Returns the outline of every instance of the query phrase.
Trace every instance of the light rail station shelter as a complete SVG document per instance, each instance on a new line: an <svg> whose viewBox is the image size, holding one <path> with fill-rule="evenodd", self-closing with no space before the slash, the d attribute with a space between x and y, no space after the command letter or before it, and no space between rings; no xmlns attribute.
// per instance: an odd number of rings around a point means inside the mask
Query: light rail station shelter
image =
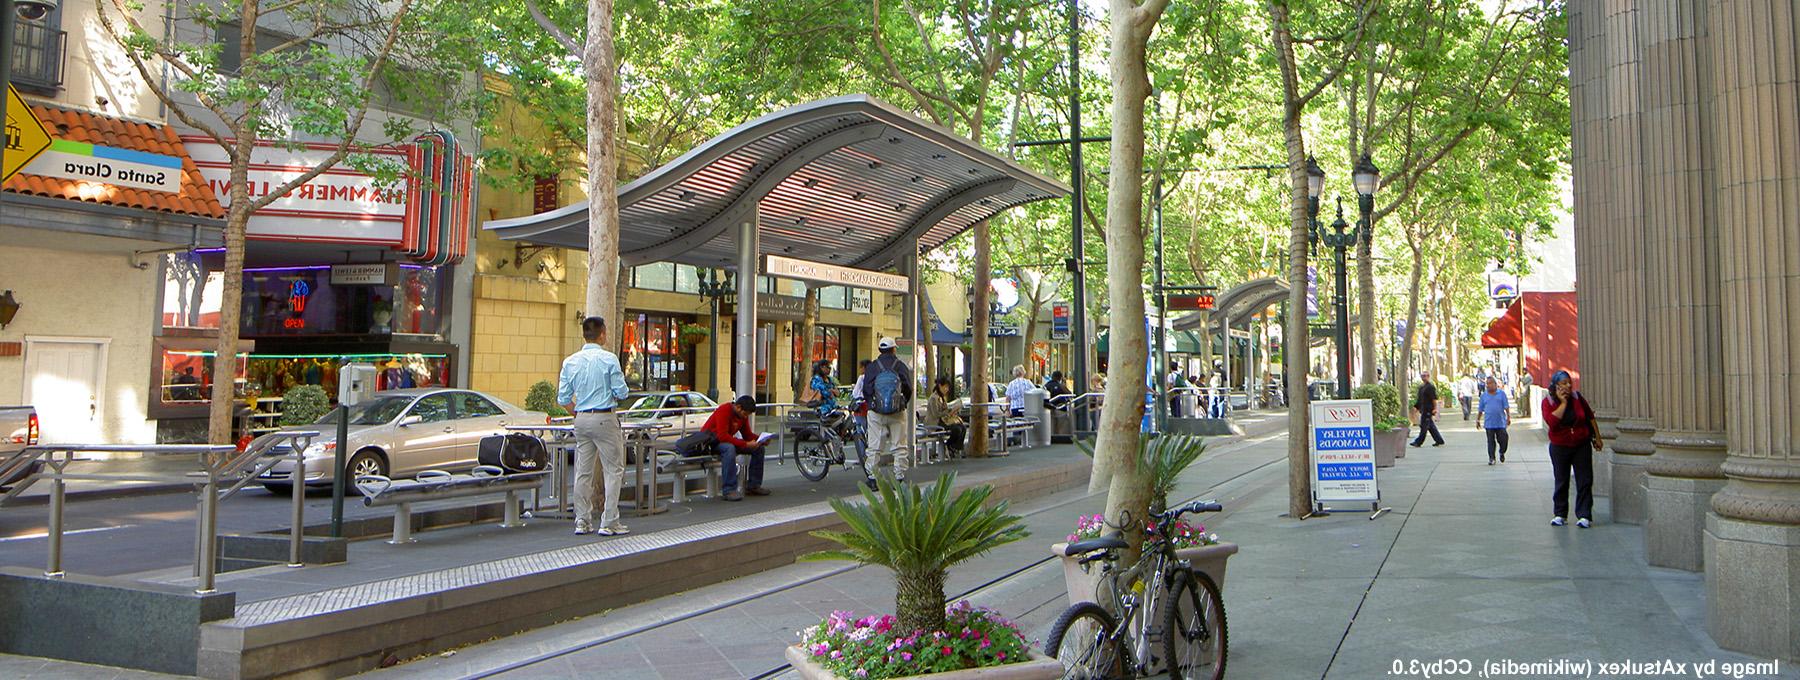
<svg viewBox="0 0 1800 680"><path fill-rule="evenodd" d="M790 107L752 120L712 139L671 162L619 188L619 253L624 267L666 261L737 272L732 379L738 394L755 394L758 274L879 290L904 295L903 334L918 346L921 329L919 256L1002 211L1034 201L1066 197L1071 189L1065 184L1026 169L980 145L866 95L849 95ZM584 202L537 215L486 222L484 227L506 240L586 250L590 207Z"/></svg>

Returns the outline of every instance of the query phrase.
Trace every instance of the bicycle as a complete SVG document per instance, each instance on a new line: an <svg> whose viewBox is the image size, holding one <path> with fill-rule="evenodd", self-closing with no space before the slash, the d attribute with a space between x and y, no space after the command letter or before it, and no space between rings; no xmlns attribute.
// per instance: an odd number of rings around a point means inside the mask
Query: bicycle
<svg viewBox="0 0 1800 680"><path fill-rule="evenodd" d="M832 465L848 466L845 450L846 442L859 444L858 463L866 477L873 477L874 467L860 446L864 436L862 429L848 411L840 408L820 416L790 418L790 425L796 432L795 462L798 470L804 478L816 482L824 479Z"/></svg>
<svg viewBox="0 0 1800 680"><path fill-rule="evenodd" d="M1052 625L1045 646L1048 653L1063 663L1064 678L1086 680L1145 677L1165 667L1171 680L1224 677L1227 655L1227 627L1220 588L1207 574L1195 570L1177 556L1171 540L1157 531L1146 537L1142 558L1128 569L1117 569L1118 552L1129 544L1117 534L1079 541L1065 547L1065 556L1083 555L1077 561L1086 569L1091 562L1102 562L1102 575L1094 597L1110 606L1081 601L1066 609ZM1217 512L1223 507L1213 502L1195 501L1162 513L1151 513L1156 525L1170 525L1186 513ZM1150 614L1161 614L1160 627L1148 621ZM1155 643L1161 643L1161 658L1153 654Z"/></svg>

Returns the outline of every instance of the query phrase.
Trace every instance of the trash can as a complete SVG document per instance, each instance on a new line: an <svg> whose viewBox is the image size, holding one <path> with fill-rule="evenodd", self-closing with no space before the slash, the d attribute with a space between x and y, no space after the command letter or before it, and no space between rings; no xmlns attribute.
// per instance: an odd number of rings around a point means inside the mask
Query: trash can
<svg viewBox="0 0 1800 680"><path fill-rule="evenodd" d="M1036 423L1028 434L1026 446L1031 447L1046 446L1050 441L1052 429L1050 412L1047 405L1049 396L1046 390L1039 388L1034 388L1026 391L1023 413L1026 418L1036 418Z"/></svg>

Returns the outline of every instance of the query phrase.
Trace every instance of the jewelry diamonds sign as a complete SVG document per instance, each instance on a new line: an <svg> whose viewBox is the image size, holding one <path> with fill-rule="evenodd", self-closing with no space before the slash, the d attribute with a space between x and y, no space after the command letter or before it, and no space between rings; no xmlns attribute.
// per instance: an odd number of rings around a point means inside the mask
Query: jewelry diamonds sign
<svg viewBox="0 0 1800 680"><path fill-rule="evenodd" d="M1373 435L1371 400L1318 400L1310 403L1310 446L1312 461L1312 487L1315 506L1336 502L1379 502Z"/></svg>

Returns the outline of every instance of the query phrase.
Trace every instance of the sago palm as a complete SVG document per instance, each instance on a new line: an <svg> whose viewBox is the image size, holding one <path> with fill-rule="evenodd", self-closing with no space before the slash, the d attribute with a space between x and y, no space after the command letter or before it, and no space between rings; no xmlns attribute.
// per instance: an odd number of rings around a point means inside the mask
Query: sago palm
<svg viewBox="0 0 1800 680"><path fill-rule="evenodd" d="M862 489L863 504L832 498L831 505L848 527L848 531L814 531L812 535L839 543L844 548L811 553L802 560L845 560L886 567L894 571L896 582L896 614L901 630L942 630L945 619L945 580L948 567L1029 535L1017 515L1008 514L1005 500L990 506L986 503L994 490L988 485L976 486L951 496L954 473L945 473L933 485L894 484L883 477L876 494Z"/></svg>

